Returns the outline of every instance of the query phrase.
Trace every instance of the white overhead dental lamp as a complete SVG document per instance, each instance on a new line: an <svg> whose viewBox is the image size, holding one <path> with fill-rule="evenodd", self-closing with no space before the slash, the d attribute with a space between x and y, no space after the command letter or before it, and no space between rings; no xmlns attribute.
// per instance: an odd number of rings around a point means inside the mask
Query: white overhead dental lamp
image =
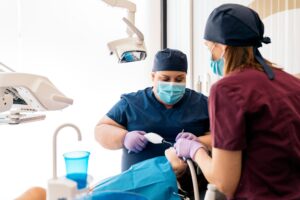
<svg viewBox="0 0 300 200"><path fill-rule="evenodd" d="M62 93L45 77L33 74L21 73L16 72L4 64L0 63L0 67L5 68L0 70L0 124L17 124L21 123L28 122L45 119L45 115L38 112L61 110L72 104L73 104L73 99L68 98Z"/></svg>
<svg viewBox="0 0 300 200"><path fill-rule="evenodd" d="M136 27L135 26L135 19L136 5L130 1L126 0L102 0L106 3L114 7L119 7L124 8L128 10L128 14L127 18L123 18L123 20L127 25L127 32L128 36L129 37L109 42L108 45L107 43L111 55L115 54L117 57L120 63L121 63L133 62L143 60L147 57L146 48L144 42L144 36L142 32Z"/></svg>

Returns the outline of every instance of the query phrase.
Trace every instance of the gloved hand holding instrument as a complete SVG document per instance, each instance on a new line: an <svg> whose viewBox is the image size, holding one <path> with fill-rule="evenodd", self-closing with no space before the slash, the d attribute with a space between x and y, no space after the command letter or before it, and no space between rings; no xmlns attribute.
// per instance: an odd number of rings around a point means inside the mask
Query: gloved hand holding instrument
<svg viewBox="0 0 300 200"><path fill-rule="evenodd" d="M175 140L177 143L177 139L178 140L181 138L183 138L191 140L198 141L198 137L193 134L189 132L184 132L184 129L182 132L178 134Z"/></svg>
<svg viewBox="0 0 300 200"><path fill-rule="evenodd" d="M186 158L190 158L194 159L194 157L198 149L199 150L201 148L208 152L207 148L202 144L198 141L183 138L179 138L174 145L175 148L178 156L181 157Z"/></svg>
<svg viewBox="0 0 300 200"><path fill-rule="evenodd" d="M128 149L128 153L132 152L137 153L141 151L145 148L148 141L145 137L145 134L147 134L143 131L132 131L127 133L126 134L123 143L126 149Z"/></svg>

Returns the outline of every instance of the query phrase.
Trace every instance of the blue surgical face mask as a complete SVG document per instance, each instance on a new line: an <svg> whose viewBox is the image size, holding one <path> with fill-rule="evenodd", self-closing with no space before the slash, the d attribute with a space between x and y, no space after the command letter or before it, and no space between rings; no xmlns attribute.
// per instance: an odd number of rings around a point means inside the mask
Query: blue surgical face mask
<svg viewBox="0 0 300 200"><path fill-rule="evenodd" d="M157 90L157 94L159 97L161 101L168 105L173 105L179 101L183 96L185 92L185 83L166 82L162 81L158 81Z"/></svg>
<svg viewBox="0 0 300 200"><path fill-rule="evenodd" d="M213 60L212 52L214 48L215 47L213 47L210 52L210 67L214 74L221 76L223 76L224 62L223 54L222 56L220 56L222 57L216 60Z"/></svg>

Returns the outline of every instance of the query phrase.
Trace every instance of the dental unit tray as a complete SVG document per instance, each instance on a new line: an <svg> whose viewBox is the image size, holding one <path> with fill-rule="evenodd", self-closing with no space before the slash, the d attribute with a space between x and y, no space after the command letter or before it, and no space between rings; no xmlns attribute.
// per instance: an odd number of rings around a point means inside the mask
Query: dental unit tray
<svg viewBox="0 0 300 200"><path fill-rule="evenodd" d="M31 74L12 72L0 72L0 124L16 124L30 121L41 120L45 118L45 115L31 113L38 112L51 111L55 110L59 110L63 109L72 104L73 104L73 100L67 97L63 94L45 77L37 75Z"/></svg>

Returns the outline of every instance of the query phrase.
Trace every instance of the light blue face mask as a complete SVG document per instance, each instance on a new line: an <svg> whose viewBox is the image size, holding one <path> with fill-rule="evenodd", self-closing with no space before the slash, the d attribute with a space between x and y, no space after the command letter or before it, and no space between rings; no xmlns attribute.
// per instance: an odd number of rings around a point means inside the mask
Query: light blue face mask
<svg viewBox="0 0 300 200"><path fill-rule="evenodd" d="M214 74L221 76L223 76L224 62L223 54L218 60L213 60L212 52L214 48L214 46L210 52L210 67Z"/></svg>
<svg viewBox="0 0 300 200"><path fill-rule="evenodd" d="M179 101L183 96L185 92L185 83L166 82L162 81L158 81L157 90L157 94L159 97L161 101L168 105L173 105Z"/></svg>

